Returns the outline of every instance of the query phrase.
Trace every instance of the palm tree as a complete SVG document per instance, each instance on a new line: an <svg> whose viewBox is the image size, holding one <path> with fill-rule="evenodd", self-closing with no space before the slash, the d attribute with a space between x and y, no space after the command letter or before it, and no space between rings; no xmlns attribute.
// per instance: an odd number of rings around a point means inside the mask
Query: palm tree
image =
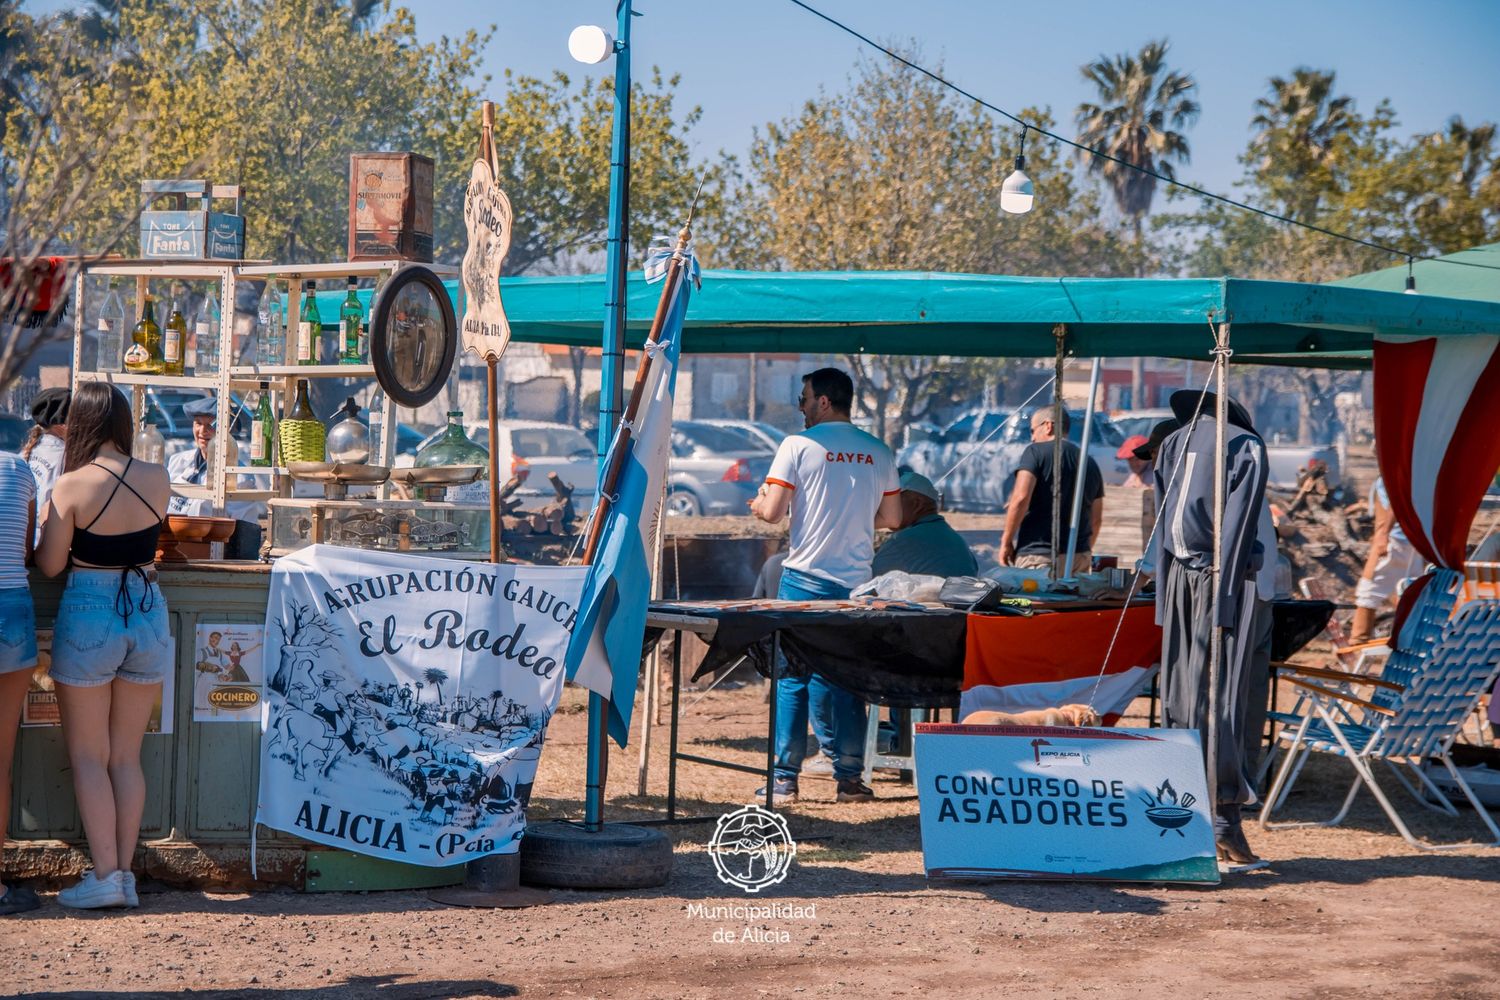
<svg viewBox="0 0 1500 1000"><path fill-rule="evenodd" d="M449 680L449 675L444 671L438 668L428 668L423 671L425 681L436 688L436 702L439 706L443 703L442 684Z"/></svg>
<svg viewBox="0 0 1500 1000"><path fill-rule="evenodd" d="M1317 214L1323 185L1308 182L1308 175L1330 169L1337 156L1337 139L1358 124L1350 96L1334 96L1335 72L1298 67L1289 78L1271 77L1268 96L1257 99L1251 124L1258 130L1251 147L1258 156L1256 170L1264 176L1272 173L1290 182L1281 199L1284 209L1291 215L1305 219Z"/></svg>
<svg viewBox="0 0 1500 1000"><path fill-rule="evenodd" d="M1086 154L1088 171L1102 175L1121 213L1132 222L1139 277L1146 271L1142 221L1151 208L1158 180L1144 169L1175 180L1174 161L1186 164L1190 158L1189 142L1182 131L1195 123L1201 108L1193 98L1197 86L1193 76L1167 68L1168 39L1148 41L1136 55L1104 56L1080 68L1084 78L1096 86L1100 103L1081 102L1075 112L1079 144L1116 158L1112 160ZM1143 362L1137 358L1132 361L1131 406L1143 406Z"/></svg>
<svg viewBox="0 0 1500 1000"><path fill-rule="evenodd" d="M1201 109L1193 98L1197 84L1190 75L1171 70L1165 64L1170 42L1163 39L1148 42L1137 55L1104 56L1080 68L1083 77L1097 87L1100 103L1080 103L1075 114L1080 144L1126 162L1122 163L1086 154L1088 171L1102 175L1123 215L1131 219L1138 251L1142 241L1142 219L1150 210L1158 179L1124 164L1131 164L1175 180L1174 161L1188 163L1190 156L1189 142L1181 130L1194 124Z"/></svg>
<svg viewBox="0 0 1500 1000"><path fill-rule="evenodd" d="M491 704L490 713L491 717L493 718L498 706L498 702L504 695L503 690L497 689L490 692L489 699Z"/></svg>

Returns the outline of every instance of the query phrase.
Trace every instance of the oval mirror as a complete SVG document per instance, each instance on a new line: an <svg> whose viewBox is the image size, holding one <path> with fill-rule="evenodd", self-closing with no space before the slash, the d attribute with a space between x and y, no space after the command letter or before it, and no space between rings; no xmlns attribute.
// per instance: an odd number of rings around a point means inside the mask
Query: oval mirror
<svg viewBox="0 0 1500 1000"><path fill-rule="evenodd" d="M378 384L396 403L411 408L420 407L434 398L446 383L456 356L458 337L456 316L447 291L437 276L425 266L403 267L383 286L373 310L370 337L370 353Z"/></svg>

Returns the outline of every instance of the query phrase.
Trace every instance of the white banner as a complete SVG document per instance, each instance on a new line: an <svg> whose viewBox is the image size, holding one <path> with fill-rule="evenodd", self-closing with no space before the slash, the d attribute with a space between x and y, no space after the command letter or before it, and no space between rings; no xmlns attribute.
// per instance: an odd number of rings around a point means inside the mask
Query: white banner
<svg viewBox="0 0 1500 1000"><path fill-rule="evenodd" d="M265 627L267 674L257 821L306 839L392 860L438 867L517 849L546 727L559 701L564 680L563 659L588 567L542 567L482 564L316 545L279 559L274 565Z"/></svg>

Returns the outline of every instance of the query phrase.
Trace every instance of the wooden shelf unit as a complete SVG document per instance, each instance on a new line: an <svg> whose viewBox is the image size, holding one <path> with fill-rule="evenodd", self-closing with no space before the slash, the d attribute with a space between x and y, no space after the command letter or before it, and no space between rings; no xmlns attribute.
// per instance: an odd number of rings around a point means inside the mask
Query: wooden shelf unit
<svg viewBox="0 0 1500 1000"><path fill-rule="evenodd" d="M442 278L457 277L459 269L443 265L391 260L282 265L256 261L112 260L87 265L75 278L74 303L73 386L86 381L102 381L130 389L134 429L139 429L146 412L146 390L153 387L212 390L218 403L217 426L229 428L231 391L265 382L276 395L272 413L278 420L299 379L334 378L374 381L373 364L299 365L289 354L295 347L293 325L301 310L303 280L327 281L351 277L383 280L410 266L425 266ZM210 375L159 375L81 370L85 338L86 280L114 277L135 279L135 317L138 322L150 281L218 282L217 295L221 311L218 372ZM235 345L235 300L239 281L260 280L285 283L287 332L285 363L278 365L229 365ZM226 500L264 500L290 497L293 481L279 462L269 467L228 466L228 432L215 435L213 467L222 471L209 486L174 483L173 490L184 497L211 500L215 514L224 514ZM370 460L391 467L396 439L396 406L386 394L381 410L383 432L378 454ZM271 489L243 489L230 481L241 475L270 476ZM322 317L324 335L339 328ZM122 341L128 344L129 329L122 331ZM373 296L368 315L374 316Z"/></svg>

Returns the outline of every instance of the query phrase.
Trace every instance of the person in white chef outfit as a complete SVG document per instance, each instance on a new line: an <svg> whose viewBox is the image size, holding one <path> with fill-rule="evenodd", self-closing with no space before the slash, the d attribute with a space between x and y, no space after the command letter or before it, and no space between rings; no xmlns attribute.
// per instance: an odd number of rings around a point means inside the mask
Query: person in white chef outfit
<svg viewBox="0 0 1500 1000"><path fill-rule="evenodd" d="M184 405L184 412L192 417L194 447L173 455L166 463L169 477L174 484L208 485L209 456L216 431L217 400L211 395ZM229 500L226 504L226 515L237 519L236 531L225 545L224 558L229 559L257 559L261 543L262 530L258 522L266 510L262 502ZM168 512L172 514L207 515L212 513L211 502L205 499L189 498L174 493L169 503ZM264 477L243 475L238 477L238 487L247 489L266 488L258 483ZM240 465L239 449L233 437L228 440L227 461L231 467Z"/></svg>

